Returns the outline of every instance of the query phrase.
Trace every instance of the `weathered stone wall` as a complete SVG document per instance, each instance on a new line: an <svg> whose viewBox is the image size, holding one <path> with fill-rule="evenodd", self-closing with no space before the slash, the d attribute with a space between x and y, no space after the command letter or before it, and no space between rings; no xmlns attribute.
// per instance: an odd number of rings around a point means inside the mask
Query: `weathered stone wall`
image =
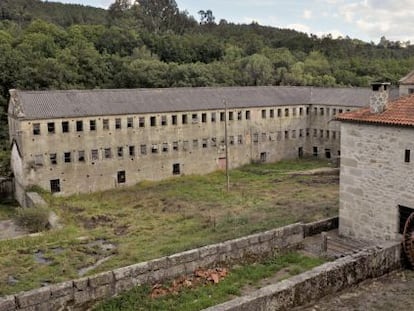
<svg viewBox="0 0 414 311"><path fill-rule="evenodd" d="M47 203L44 200L38 193L34 192L27 192L25 195L26 199L25 200L25 206L21 206L24 207L30 208L43 207L47 207Z"/></svg>
<svg viewBox="0 0 414 311"><path fill-rule="evenodd" d="M413 161L414 141L414 130L410 128L371 125L350 123L343 122L341 130L341 145L342 151L340 177L340 209L339 214L340 218L339 231L342 235L368 240L393 240L399 238L399 205L414 208L414 165ZM405 162L405 150L411 150L411 157L410 162Z"/></svg>
<svg viewBox="0 0 414 311"><path fill-rule="evenodd" d="M400 261L401 248L400 243L392 243L390 242L379 247L372 247L355 254L340 259L333 262L329 262L304 273L263 288L246 296L241 297L225 303L204 310L207 311L233 311L270 310L274 311L283 310L289 310L295 307L315 300L329 294L333 294L339 291L369 278L378 277L401 267Z"/></svg>
<svg viewBox="0 0 414 311"><path fill-rule="evenodd" d="M224 262L237 262L248 256L265 256L275 251L280 250L299 247L304 239L304 224L293 224L288 226L241 238L199 248L179 253L169 256L113 270L96 275L49 286L18 294L0 298L0 311L33 310L57 310L61 308L83 309L94 302L101 299L111 297L141 284L149 284L159 282L185 274L189 274L199 267L207 267Z"/></svg>
<svg viewBox="0 0 414 311"><path fill-rule="evenodd" d="M5 198L12 198L14 193L13 179L0 177L0 197Z"/></svg>

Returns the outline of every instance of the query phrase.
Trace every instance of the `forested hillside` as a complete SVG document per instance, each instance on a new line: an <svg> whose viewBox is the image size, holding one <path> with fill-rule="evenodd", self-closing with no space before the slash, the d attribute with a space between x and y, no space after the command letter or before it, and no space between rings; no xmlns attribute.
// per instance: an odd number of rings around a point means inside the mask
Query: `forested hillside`
<svg viewBox="0 0 414 311"><path fill-rule="evenodd" d="M9 89L61 89L162 87L233 85L303 85L326 86L365 86L375 80L395 82L414 67L414 46L402 47L399 42L390 42L383 37L379 45L349 38L333 39L329 36L320 38L295 31L261 26L257 24L243 25L232 24L223 20L216 22L212 12L200 6L200 17L192 17L178 8L174 0L140 0L133 6L126 0L116 0L108 11L79 5L71 5L35 0L0 0L0 105L5 112ZM8 149L5 116L4 112L0 130L0 140L4 150Z"/></svg>

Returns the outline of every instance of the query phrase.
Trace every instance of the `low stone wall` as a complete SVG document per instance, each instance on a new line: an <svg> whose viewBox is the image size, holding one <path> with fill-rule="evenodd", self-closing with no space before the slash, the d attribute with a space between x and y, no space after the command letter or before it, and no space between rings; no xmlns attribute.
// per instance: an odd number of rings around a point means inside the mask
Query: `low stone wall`
<svg viewBox="0 0 414 311"><path fill-rule="evenodd" d="M96 275L49 286L10 296L0 298L0 311L25 310L55 310L67 308L73 310L84 309L98 300L111 297L141 284L150 284L164 281L185 274L189 274L200 267L207 267L226 262L237 262L249 257L267 256L275 251L299 247L304 239L304 225L299 223L248 236L179 253L169 256L113 270Z"/></svg>
<svg viewBox="0 0 414 311"><path fill-rule="evenodd" d="M338 228L339 222L339 217L332 217L334 218L329 218L315 222L309 223L303 225L304 229L304 237L312 236L320 233L330 231Z"/></svg>
<svg viewBox="0 0 414 311"><path fill-rule="evenodd" d="M205 311L235 311L270 310L274 311L281 310L287 310L318 299L326 295L335 293L348 287L367 279L381 276L393 270L401 268L401 247L400 243L392 243L391 242L376 247L372 247L355 254L324 264L309 271L272 285L263 288L250 294L204 310Z"/></svg>
<svg viewBox="0 0 414 311"><path fill-rule="evenodd" d="M13 179L9 178L0 177L0 197L5 198L13 198L14 190L13 183Z"/></svg>

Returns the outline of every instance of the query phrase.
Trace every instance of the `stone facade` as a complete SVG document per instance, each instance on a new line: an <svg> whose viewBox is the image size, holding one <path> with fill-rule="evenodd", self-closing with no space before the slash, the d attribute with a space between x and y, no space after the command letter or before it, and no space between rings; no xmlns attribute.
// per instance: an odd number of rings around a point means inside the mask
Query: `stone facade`
<svg viewBox="0 0 414 311"><path fill-rule="evenodd" d="M402 206L414 208L414 165L407 156L408 150L414 150L414 128L366 124L359 124L343 122L341 126L341 151L340 190L340 222L339 229L341 234L367 240L389 240L399 238L400 226L400 207Z"/></svg>
<svg viewBox="0 0 414 311"><path fill-rule="evenodd" d="M227 119L228 131L229 161L230 169L253 162L272 162L304 156L312 156L326 158L336 158L339 153L339 124L332 121L336 114L358 108L345 103L341 106L341 99L333 100L332 104L303 103L285 105L278 103L257 107L238 104L228 108L226 116L224 109L168 111L153 113L135 113L119 115L88 115L77 117L30 118L24 115L18 96L12 96L9 109L10 138L13 143L12 154L12 167L16 182L16 196L21 203L26 188L36 185L50 191L65 195L84 192L94 192L134 184L143 180L158 180L175 176L191 174L203 174L225 168L225 146L224 127ZM328 90L333 98L336 92L344 92L343 88ZM294 87L290 92L297 91Z"/></svg>

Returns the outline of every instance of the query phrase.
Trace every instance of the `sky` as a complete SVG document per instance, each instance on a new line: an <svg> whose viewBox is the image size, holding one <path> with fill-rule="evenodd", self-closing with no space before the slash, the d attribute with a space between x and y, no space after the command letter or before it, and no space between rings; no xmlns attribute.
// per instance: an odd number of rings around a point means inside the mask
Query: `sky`
<svg viewBox="0 0 414 311"><path fill-rule="evenodd" d="M211 10L218 23L222 19L236 23L246 23L257 22L262 25L283 28L288 28L320 36L330 34L334 37L347 36L365 41L378 43L381 37L385 36L388 40L405 42L409 41L414 42L414 0L201 0L176 0L180 10L186 10L198 20L200 16L196 13L201 10ZM52 0L58 2L75 3L106 8L115 0Z"/></svg>

